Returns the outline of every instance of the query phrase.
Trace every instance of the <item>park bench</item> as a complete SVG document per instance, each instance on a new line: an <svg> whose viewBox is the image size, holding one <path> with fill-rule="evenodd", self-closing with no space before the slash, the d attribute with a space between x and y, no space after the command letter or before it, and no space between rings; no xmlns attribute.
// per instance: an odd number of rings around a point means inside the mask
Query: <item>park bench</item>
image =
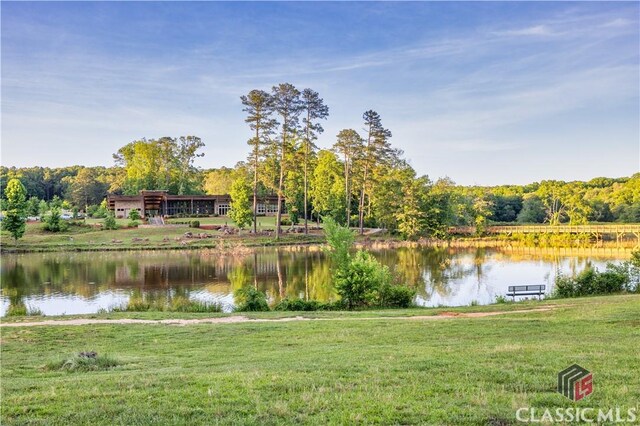
<svg viewBox="0 0 640 426"><path fill-rule="evenodd" d="M544 294L546 287L545 285L521 285L519 286L509 286L508 289L507 296L511 296L514 300L516 296L521 296L536 295L540 297Z"/></svg>

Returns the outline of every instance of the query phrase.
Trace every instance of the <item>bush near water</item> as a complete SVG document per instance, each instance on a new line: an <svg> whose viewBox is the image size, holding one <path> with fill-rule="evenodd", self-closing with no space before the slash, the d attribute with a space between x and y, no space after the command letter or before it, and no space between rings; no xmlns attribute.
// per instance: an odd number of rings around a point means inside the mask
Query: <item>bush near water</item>
<svg viewBox="0 0 640 426"><path fill-rule="evenodd" d="M561 274L556 277L554 296L561 298L608 294L621 293L629 293L640 292L640 250L632 253L631 260L618 264L608 263L605 271L601 272L597 268L589 267L573 277Z"/></svg>

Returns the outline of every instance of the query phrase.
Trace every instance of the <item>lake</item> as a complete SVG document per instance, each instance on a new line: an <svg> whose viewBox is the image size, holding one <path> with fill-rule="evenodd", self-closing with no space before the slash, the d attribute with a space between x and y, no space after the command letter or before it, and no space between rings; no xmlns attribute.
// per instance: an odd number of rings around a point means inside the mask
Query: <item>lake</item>
<svg viewBox="0 0 640 426"><path fill-rule="evenodd" d="M330 278L330 265L324 253L318 247L295 247L291 248L264 248L247 255L222 255L214 250L10 254L1 256L0 276L2 285L0 293L0 314L4 315L10 305L22 303L47 315L94 313L124 304L132 297L158 298L179 295L195 299L220 302L228 312L234 308L233 291L245 285L253 285L266 292L271 302L287 296L325 301L337 298ZM552 291L555 276L559 273L576 274L589 265L604 268L607 262L619 262L628 258L630 251L618 249L464 248L405 247L372 251L376 257L391 268L398 278L417 289L416 303L423 306L461 306L473 303L486 304L494 302L496 296L505 295L508 285L547 284L547 292Z"/></svg>

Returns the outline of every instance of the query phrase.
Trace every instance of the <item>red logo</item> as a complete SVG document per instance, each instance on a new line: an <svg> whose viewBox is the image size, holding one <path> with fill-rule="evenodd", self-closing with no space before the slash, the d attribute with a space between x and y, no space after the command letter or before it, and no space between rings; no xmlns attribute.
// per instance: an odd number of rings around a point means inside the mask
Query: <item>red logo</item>
<svg viewBox="0 0 640 426"><path fill-rule="evenodd" d="M570 399L574 401L578 401L593 393L593 380L592 373L576 364L575 364L558 373L558 392Z"/></svg>
<svg viewBox="0 0 640 426"><path fill-rule="evenodd" d="M576 381L574 385L574 400L576 401L580 400L589 395L593 392L593 388L592 375L590 372L588 375Z"/></svg>

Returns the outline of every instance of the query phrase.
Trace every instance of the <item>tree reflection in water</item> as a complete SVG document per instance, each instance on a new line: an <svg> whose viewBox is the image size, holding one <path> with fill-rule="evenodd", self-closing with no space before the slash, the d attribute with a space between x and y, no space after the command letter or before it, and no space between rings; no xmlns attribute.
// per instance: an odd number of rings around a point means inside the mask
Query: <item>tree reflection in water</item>
<svg viewBox="0 0 640 426"><path fill-rule="evenodd" d="M2 255L1 281L2 313L6 312L8 305L17 306L27 304L36 308L41 301L48 300L46 314L74 313L67 302L64 311L56 310L56 299L73 298L73 303L78 304L100 301L103 308L109 308L109 295L145 299L180 297L192 298L201 295L229 300L234 291L246 285L251 285L267 293L273 303L285 297L291 297L324 301L335 300L336 295L332 285L330 264L323 251L309 247L290 249L265 248L243 256L221 255L214 250L196 251L144 251L107 253L59 253ZM576 274L590 264L602 266L608 260L593 253L589 255L573 255L565 250L562 254L547 251L508 252L495 249L405 248L374 251L379 260L390 267L399 280L415 287L420 300L427 301L435 297L442 298L453 304L466 304L456 300L457 295L474 286L476 293L485 288L512 285L514 280L524 283L551 281L559 269L568 274Z"/></svg>

